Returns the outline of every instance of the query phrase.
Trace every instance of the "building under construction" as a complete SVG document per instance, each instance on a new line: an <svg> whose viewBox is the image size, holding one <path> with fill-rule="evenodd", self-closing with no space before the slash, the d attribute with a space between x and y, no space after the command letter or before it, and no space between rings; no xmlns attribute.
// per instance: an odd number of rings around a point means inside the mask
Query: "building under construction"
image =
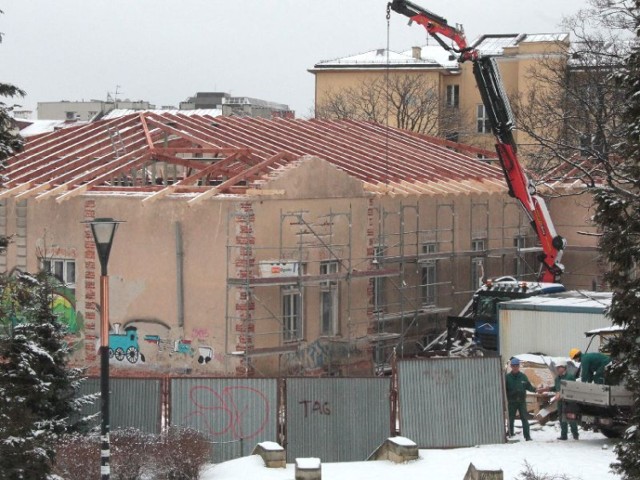
<svg viewBox="0 0 640 480"><path fill-rule="evenodd" d="M1 260L4 271L48 269L57 279L55 310L66 324L75 364L95 366L100 327L99 271L90 230L85 221L104 216L124 221L117 233L109 261L111 367L127 372L260 375L356 375L381 373L394 349L399 355L414 356L430 336L443 330L447 314L457 314L483 279L507 274L534 281L537 269L535 236L518 206L507 194L501 170L489 161L479 161L475 155L488 153L457 144L364 122L216 117L142 112L58 131L30 139L24 151L12 158L7 173L9 178L0 194L0 229L13 240ZM590 288L600 277L593 237L576 235L578 231L589 232L589 204L567 197L550 202L558 231L568 238L566 285L571 288Z"/></svg>

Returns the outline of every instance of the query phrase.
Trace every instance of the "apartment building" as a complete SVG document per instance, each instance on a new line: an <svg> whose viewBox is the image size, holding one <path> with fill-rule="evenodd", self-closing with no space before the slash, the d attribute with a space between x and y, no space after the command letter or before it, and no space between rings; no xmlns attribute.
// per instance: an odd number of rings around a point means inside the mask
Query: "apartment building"
<svg viewBox="0 0 640 480"><path fill-rule="evenodd" d="M318 62L310 71L315 77L315 106L317 112L326 112L328 105L344 91L355 92L370 89L375 82L393 90L398 79L420 78L424 89L428 89L435 98L431 112L422 115L432 115L430 131L421 133L428 133L493 151L494 140L490 130L487 116L473 75L471 62L460 64L447 51L433 42L398 53L381 49L332 60ZM480 37L471 44L483 55L490 55L495 57L507 94L513 98L526 98L530 91L538 87L528 74L535 68L544 68L545 60L552 58L565 58L569 47L569 35L565 33L547 34L511 34L507 35L489 34ZM530 141L521 131L515 131L515 139L518 144L525 145ZM392 104L388 118L390 125L397 125L397 117ZM381 110L387 106L377 105ZM376 101L382 102L381 95ZM409 91L411 96L417 93ZM329 117L333 116L330 108Z"/></svg>

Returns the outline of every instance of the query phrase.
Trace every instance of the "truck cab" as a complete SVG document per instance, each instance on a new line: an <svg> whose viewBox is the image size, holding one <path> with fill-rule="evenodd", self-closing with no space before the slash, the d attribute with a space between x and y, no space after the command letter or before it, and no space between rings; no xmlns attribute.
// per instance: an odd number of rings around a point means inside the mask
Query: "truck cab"
<svg viewBox="0 0 640 480"><path fill-rule="evenodd" d="M498 304L502 302L518 299L527 298L538 295L544 295L562 292L566 290L562 284L519 281L512 277L501 277L495 280L487 280L483 286L474 293L470 314L474 324L476 344L485 351L499 353L499 337Z"/></svg>

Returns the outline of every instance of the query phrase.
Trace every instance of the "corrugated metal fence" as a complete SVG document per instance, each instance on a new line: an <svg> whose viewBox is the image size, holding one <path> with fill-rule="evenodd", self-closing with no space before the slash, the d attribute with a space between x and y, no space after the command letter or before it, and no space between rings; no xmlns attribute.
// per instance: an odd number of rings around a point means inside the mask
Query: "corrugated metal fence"
<svg viewBox="0 0 640 480"><path fill-rule="evenodd" d="M213 452L215 463L248 455L256 444L263 441L277 441L278 383L277 379L245 378L179 378L171 380L171 425L193 428L207 435L214 445Z"/></svg>
<svg viewBox="0 0 640 480"><path fill-rule="evenodd" d="M318 457L327 462L364 460L396 430L395 417L399 413L399 434L414 440L421 448L456 447L505 442L503 410L503 376L499 358L443 358L398 361L396 392L389 377L359 378L139 378L110 378L111 429L133 427L149 433L159 433L165 425L190 427L206 435L213 445L213 462L220 462L250 454L256 444L263 441L276 441L286 448L288 463L300 457ZM83 385L81 393L99 393L99 379L90 379ZM100 401L83 413L97 413ZM399 395L398 412L392 409L395 397Z"/></svg>
<svg viewBox="0 0 640 480"><path fill-rule="evenodd" d="M422 448L441 448L503 443L505 439L503 404L503 391L504 379L499 357L476 358L438 358L402 361L398 362L399 405L400 413L400 430L403 436L410 438Z"/></svg>
<svg viewBox="0 0 640 480"><path fill-rule="evenodd" d="M390 386L390 378L289 378L286 382L287 461L292 462L299 457L319 457L325 462L351 461L364 460L390 436L390 418L391 414L389 398Z"/></svg>
<svg viewBox="0 0 640 480"><path fill-rule="evenodd" d="M161 433L161 379L157 378L148 379L132 378L110 378L110 400L109 405L110 413L109 417L111 430L123 428L135 428L145 432L154 434ZM100 394L100 380L96 378L88 378L80 387L80 395ZM84 407L82 411L83 416L99 413L100 408L100 402L96 401L93 405ZM101 423L98 415L91 426L97 426Z"/></svg>

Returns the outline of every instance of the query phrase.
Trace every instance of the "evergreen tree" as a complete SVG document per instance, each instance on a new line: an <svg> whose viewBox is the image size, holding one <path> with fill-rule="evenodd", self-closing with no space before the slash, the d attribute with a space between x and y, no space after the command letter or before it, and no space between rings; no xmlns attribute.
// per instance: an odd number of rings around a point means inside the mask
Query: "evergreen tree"
<svg viewBox="0 0 640 480"><path fill-rule="evenodd" d="M70 415L79 410L82 400L73 399L81 380L81 371L66 367L67 353L63 327L51 311L51 292L50 283L44 274L34 277L22 274L5 276L0 279L1 300L0 305L0 398L0 479L43 479L49 473L55 453L55 444L61 435L71 429Z"/></svg>
<svg viewBox="0 0 640 480"><path fill-rule="evenodd" d="M70 417L89 398L73 399L81 380L81 371L67 368L67 352L62 325L53 314L51 306L51 284L44 274L37 277L23 274L12 275L2 274L0 278L0 480L11 479L40 480L47 477L54 457L56 440L70 428ZM0 100L0 170L4 170L6 160L24 146L11 116L12 106ZM9 98L24 95L24 91L13 85L0 83L0 97ZM7 249L8 237L0 237L0 251ZM6 180L2 174L0 185Z"/></svg>
<svg viewBox="0 0 640 480"><path fill-rule="evenodd" d="M611 269L607 279L614 293L610 314L614 323L626 328L626 333L610 343L614 360L614 371L622 375L627 385L634 393L635 404L630 428L624 440L616 446L618 461L613 468L627 480L640 479L640 398L640 273L638 269L640 265L640 0L636 0L633 15L636 20L635 28L637 36L632 51L627 60L626 67L618 77L626 91L626 108L624 112L625 140L620 146L616 167L616 176L608 175L606 184L597 191L596 197L597 207L595 219L602 229L600 246L603 254L610 263Z"/></svg>

